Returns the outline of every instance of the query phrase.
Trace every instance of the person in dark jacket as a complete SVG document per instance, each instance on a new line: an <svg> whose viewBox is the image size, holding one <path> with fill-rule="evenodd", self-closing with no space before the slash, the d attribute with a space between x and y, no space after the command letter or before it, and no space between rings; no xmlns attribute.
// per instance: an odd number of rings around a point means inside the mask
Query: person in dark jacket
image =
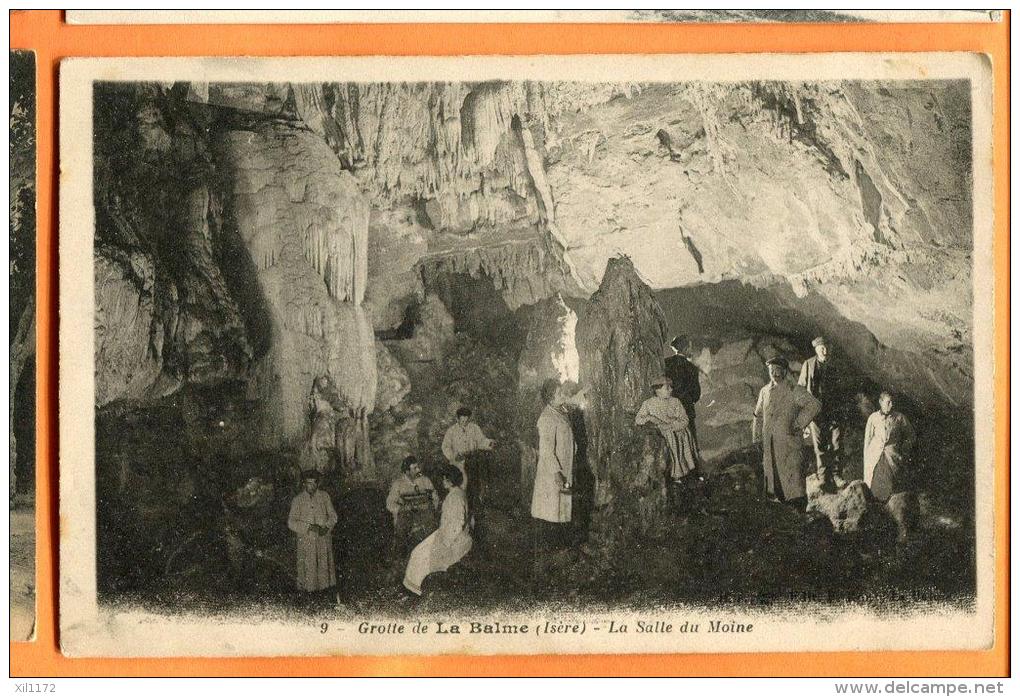
<svg viewBox="0 0 1020 697"><path fill-rule="evenodd" d="M809 358L802 365L798 383L822 403L822 410L810 424L809 429L816 460L816 470L823 492L832 493L846 485L842 476L841 457L841 424L837 413L840 382L839 368L830 355L829 347L824 337L817 337L811 342L816 355Z"/></svg>
<svg viewBox="0 0 1020 697"><path fill-rule="evenodd" d="M688 418L689 428L695 444L698 444L695 417L695 405L701 398L700 373L699 368L689 360L690 342L686 336L680 335L673 338L670 344L673 355L668 356L665 360L665 376L669 378L673 387L673 396L681 401Z"/></svg>

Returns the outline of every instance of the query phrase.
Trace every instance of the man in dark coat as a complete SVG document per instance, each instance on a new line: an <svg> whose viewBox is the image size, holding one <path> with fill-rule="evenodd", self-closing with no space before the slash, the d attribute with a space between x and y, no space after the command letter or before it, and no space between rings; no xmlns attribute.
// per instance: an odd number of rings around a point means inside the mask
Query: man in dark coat
<svg viewBox="0 0 1020 697"><path fill-rule="evenodd" d="M671 380L673 387L672 396L680 400L688 417L690 431L696 447L698 443L695 416L695 404L700 400L701 392L699 368L689 360L687 354L690 349L690 342L686 336L681 335L673 338L670 345L673 353L665 359L665 376Z"/></svg>
<svg viewBox="0 0 1020 697"><path fill-rule="evenodd" d="M824 337L817 337L812 342L816 355L803 362L798 383L822 403L822 410L809 426L816 462L816 470L823 492L832 493L846 484L842 477L841 460L841 432L839 420L837 416L839 380L838 368L829 354L829 348Z"/></svg>
<svg viewBox="0 0 1020 697"><path fill-rule="evenodd" d="M752 442L762 446L763 466L767 496L794 506L802 511L806 505L806 488L803 466L802 434L804 429L817 415L822 404L801 386L792 384L788 377L788 362L781 355L767 360L770 382L761 389L754 412L754 419L752 423Z"/></svg>

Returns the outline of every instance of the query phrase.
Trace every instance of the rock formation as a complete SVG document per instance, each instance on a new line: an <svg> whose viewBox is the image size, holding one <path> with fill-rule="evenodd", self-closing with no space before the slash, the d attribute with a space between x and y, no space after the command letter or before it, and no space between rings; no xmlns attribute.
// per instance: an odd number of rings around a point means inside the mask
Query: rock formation
<svg viewBox="0 0 1020 697"><path fill-rule="evenodd" d="M585 296L594 290L609 257L623 252L656 290L735 279L777 291L779 299L820 320L836 309L836 320L865 325L876 345L850 344L855 360L881 367L915 398L964 405L970 402L969 300L970 201L959 192L969 190L969 94L963 82L916 83L597 84L551 83L191 85L188 100L299 125L328 146L371 203L370 228L380 241L380 260L370 262L369 300L377 327L394 328L419 289L411 270L416 264L427 278L452 273L489 277L512 309L560 292Z"/></svg>
<svg viewBox="0 0 1020 697"><path fill-rule="evenodd" d="M598 539L611 547L626 538L632 526L649 521L643 511L662 511L661 506L647 502L647 498L664 500L663 472L652 472L645 466L644 437L635 425L634 419L641 402L650 395L649 382L663 371L663 349L667 341L665 320L659 305L647 284L639 277L632 262L624 256L610 260L598 291L593 295L584 317L577 325L577 347L580 359L580 381L587 391L588 458L595 476L595 516L593 530Z"/></svg>
<svg viewBox="0 0 1020 697"><path fill-rule="evenodd" d="M238 306L228 289L217 257L223 251L215 170L200 121L170 95L155 86L109 88L105 108L97 113L97 127L105 136L97 139L95 179L96 209L96 359L97 407L119 399L150 399L174 392L185 382L208 383L234 378L245 370L251 353Z"/></svg>
<svg viewBox="0 0 1020 697"><path fill-rule="evenodd" d="M177 525L187 491L166 497L167 486L230 493L257 476L283 497L300 465L335 471L345 487L382 486L410 452L435 469L441 436L461 402L474 406L488 435L497 439L496 467L509 482L496 499L519 503L528 498L538 386L545 377L575 380L587 388L585 412L577 424L595 481L593 533L606 549L655 528L664 515L660 452L632 423L671 333L690 335L703 382L697 423L705 457L743 492L751 487L748 425L767 353L780 351L796 362L810 354L810 338L824 333L851 366L862 404L881 386L903 394L905 407L931 416L928 428L966 452L973 387L969 91L963 82L596 84L519 82L384 84L102 84L95 99L96 428L111 439L96 453L104 487L137 497L138 510L101 521L104 537L128 545ZM969 471L948 457L925 464L966 493L973 486ZM172 453L160 452L160 439L176 441ZM846 428L851 450L859 423Z"/></svg>
<svg viewBox="0 0 1020 697"><path fill-rule="evenodd" d="M244 247L261 296L261 322L268 349L256 362L249 393L263 405L262 447L269 448L291 444L303 436L308 428L306 402L316 379L326 377L334 384L339 401L336 408L341 421L339 451L351 451L350 437L362 442L357 449L367 461L350 461L354 470L371 467L366 416L375 406L376 362L373 326L361 306L367 284L368 204L349 174L342 170L333 152L317 137L287 125L265 124L256 131L228 131L215 143L217 159L224 163L224 176L231 184L225 210Z"/></svg>

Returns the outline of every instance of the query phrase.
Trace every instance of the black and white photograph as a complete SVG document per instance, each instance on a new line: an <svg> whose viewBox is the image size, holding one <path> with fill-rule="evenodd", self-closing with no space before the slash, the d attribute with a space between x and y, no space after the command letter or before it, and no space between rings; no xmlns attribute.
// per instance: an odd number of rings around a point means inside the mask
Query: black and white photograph
<svg viewBox="0 0 1020 697"><path fill-rule="evenodd" d="M36 125L35 54L31 51L9 51L9 160L10 176L9 199L9 299L9 497L10 641L28 641L34 637L36 611L35 448L35 410L36 274Z"/></svg>
<svg viewBox="0 0 1020 697"><path fill-rule="evenodd" d="M65 61L61 68L60 332L61 646L68 655L207 655L621 653L981 648L992 641L991 105L989 63L972 54L779 55L384 59L114 59Z"/></svg>

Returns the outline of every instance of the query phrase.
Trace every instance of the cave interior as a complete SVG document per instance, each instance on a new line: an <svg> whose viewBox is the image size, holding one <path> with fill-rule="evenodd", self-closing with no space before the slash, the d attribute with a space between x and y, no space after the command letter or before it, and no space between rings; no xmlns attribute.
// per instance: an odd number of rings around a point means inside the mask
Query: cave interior
<svg viewBox="0 0 1020 697"><path fill-rule="evenodd" d="M383 499L404 455L416 454L434 479L444 460L439 446L458 406L467 405L495 447L488 462L484 515L475 548L464 562L429 579L428 608L512 607L534 602L770 604L797 594L851 603L918 593L941 601L973 598L973 376L970 319L969 103L965 84L756 83L715 88L699 83L637 85L493 82L408 84L97 84L95 96L96 454L98 581L103 599L168 607L292 605L293 546L285 519L302 468L318 466L340 517L335 538L342 595L357 606L398 612L405 602L387 554L392 529ZM823 334L846 367L843 461L847 480L860 480L863 427L881 389L889 389L920 435L913 463L918 520L904 537L897 511L871 501L850 526L763 501L750 427L757 390L768 381L763 360L780 352L797 368ZM712 494L709 515L680 518L662 508L662 473L633 417L676 334L687 335L702 379L697 431ZM551 376L574 386L577 441L578 527L581 552L559 560L541 584L532 579L528 508L534 471L540 384ZM323 428L309 399L321 377L332 420Z"/></svg>

